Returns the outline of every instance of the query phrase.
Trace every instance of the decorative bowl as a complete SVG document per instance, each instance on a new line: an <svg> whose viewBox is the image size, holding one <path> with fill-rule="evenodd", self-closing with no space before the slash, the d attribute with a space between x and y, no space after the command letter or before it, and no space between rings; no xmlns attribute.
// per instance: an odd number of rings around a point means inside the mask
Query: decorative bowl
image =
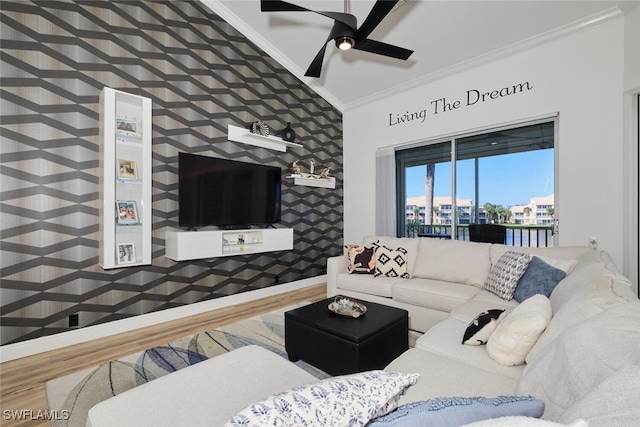
<svg viewBox="0 0 640 427"><path fill-rule="evenodd" d="M343 296L336 296L335 300L328 305L329 310L337 315L349 318L357 318L366 313L367 307L363 304L359 302L355 301Z"/></svg>

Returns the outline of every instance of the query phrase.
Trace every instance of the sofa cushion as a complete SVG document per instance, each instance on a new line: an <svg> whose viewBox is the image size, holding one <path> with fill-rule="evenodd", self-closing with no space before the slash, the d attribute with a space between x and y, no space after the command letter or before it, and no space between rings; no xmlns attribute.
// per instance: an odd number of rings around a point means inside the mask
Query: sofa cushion
<svg viewBox="0 0 640 427"><path fill-rule="evenodd" d="M386 414L396 408L399 395L418 380L419 375L382 371L370 371L360 373L330 378L311 384L294 388L252 404L234 416L224 427L247 427L276 426L287 427L296 425L323 426L337 426L344 425L363 426L372 419Z"/></svg>
<svg viewBox="0 0 640 427"><path fill-rule="evenodd" d="M393 285L400 282L406 281L406 279L390 277L374 277L370 275L354 275L352 274L342 273L337 275L336 281L338 290L348 290L390 298L392 297Z"/></svg>
<svg viewBox="0 0 640 427"><path fill-rule="evenodd" d="M565 330L550 344L525 368L517 389L517 394L532 394L546 402L544 418L553 420L575 403L587 395L590 391L616 371L629 364L640 365L640 301L635 300L609 309Z"/></svg>
<svg viewBox="0 0 640 427"><path fill-rule="evenodd" d="M506 314L506 310L502 309L493 309L491 310L483 311L470 322L465 331L462 340L462 344L471 345L482 345L486 344L490 336L495 329Z"/></svg>
<svg viewBox="0 0 640 427"><path fill-rule="evenodd" d="M481 290L469 300L451 310L450 317L463 322L468 323L480 312L492 309L504 309L509 311L516 307L519 303L515 300L507 301L486 290Z"/></svg>
<svg viewBox="0 0 640 427"><path fill-rule="evenodd" d="M400 282L396 282L392 288L392 297L395 301L407 303L418 306L449 312L454 308L462 304L474 296L480 290L474 286L435 280L413 278Z"/></svg>
<svg viewBox="0 0 640 427"><path fill-rule="evenodd" d="M530 254L522 252L512 251L506 251L500 258L497 263L493 265L484 283L484 289L488 290L506 300L511 300L515 289L520 279L526 270L531 258Z"/></svg>
<svg viewBox="0 0 640 427"><path fill-rule="evenodd" d="M518 251L541 257L557 260L569 260L574 261L571 265L577 265L574 260L577 260L586 253L591 252L595 252L592 247L584 246L559 246L555 247L518 247ZM492 244L490 251L490 258L492 265L495 264L504 253L509 250L513 250L514 247L500 244Z"/></svg>
<svg viewBox="0 0 640 427"><path fill-rule="evenodd" d="M375 254L375 247L372 245L347 245L347 256L349 260L348 273L373 274L375 270L376 259Z"/></svg>
<svg viewBox="0 0 640 427"><path fill-rule="evenodd" d="M243 347L174 372L139 386L99 403L89 410L86 427L139 426L220 426L229 421L233 415L251 403L283 390L309 383L317 382L317 378L278 355L261 347L252 345Z"/></svg>
<svg viewBox="0 0 640 427"><path fill-rule="evenodd" d="M471 397L478 396L493 397L501 395L514 395L516 379L490 372L451 357L418 348L412 348L407 351L390 363L385 369L400 372L415 372L420 374L420 380L406 391L400 399L399 404L404 404L444 396L454 396ZM456 338L457 346L472 350L482 350L482 347L462 346Z"/></svg>
<svg viewBox="0 0 640 427"><path fill-rule="evenodd" d="M415 347L421 349L464 363L479 371L488 372L497 375L511 378L517 380L520 376L524 368L523 366L504 366L494 361L489 355L483 346L469 346L460 344L460 337L466 328L466 324L457 320L449 318L437 324L416 340Z"/></svg>
<svg viewBox="0 0 640 427"><path fill-rule="evenodd" d="M627 365L612 374L576 402L574 402L558 417L557 422L566 423L579 418L585 419L590 427L631 426L636 425L640 419L640 365Z"/></svg>
<svg viewBox="0 0 640 427"><path fill-rule="evenodd" d="M375 255L376 259L374 277L384 276L385 277L398 277L406 279L410 278L410 274L408 273L407 256L407 250L401 247L392 248L382 245L377 245L375 249Z"/></svg>
<svg viewBox="0 0 640 427"><path fill-rule="evenodd" d="M383 236L365 236L363 240L363 244L368 245L375 243L386 246L390 248L394 248L403 247L407 252L407 273L413 277L413 270L417 262L419 238L402 238Z"/></svg>
<svg viewBox="0 0 640 427"><path fill-rule="evenodd" d="M566 276L566 272L547 263L537 256L533 256L525 272L518 282L514 291L513 296L519 303L534 295L539 294L543 294L548 298L557 284Z"/></svg>
<svg viewBox="0 0 640 427"><path fill-rule="evenodd" d="M491 268L489 252L492 244L486 243L466 242L462 241L427 238L419 238L419 257L412 274L415 277L426 278L477 286L481 288Z"/></svg>
<svg viewBox="0 0 640 427"><path fill-rule="evenodd" d="M608 291L617 283L617 285L626 284L630 291L631 285L629 280L620 273L615 265L608 255L601 251L589 251L579 258L578 262L571 272L555 287L550 297L549 296L554 313L569 299L579 291L603 290Z"/></svg>
<svg viewBox="0 0 640 427"><path fill-rule="evenodd" d="M551 320L552 314L551 306L548 298L543 295L535 295L519 305L505 317L492 334L487 344L487 351L490 356L499 363L508 366L523 364L527 355Z"/></svg>
<svg viewBox="0 0 640 427"><path fill-rule="evenodd" d="M564 304L555 313L549 324L534 346L526 357L526 363L532 363L545 347L555 340L562 332L570 327L585 321L607 310L627 303L631 300L635 299L635 296L628 296L620 295L613 290L609 290L595 291L579 291Z"/></svg>
<svg viewBox="0 0 640 427"><path fill-rule="evenodd" d="M544 410L544 402L538 400L531 396L500 396L495 398L477 397L443 397L402 405L390 413L372 421L367 427L416 427L423 426L458 427L464 424L476 421L500 417L517 415L535 417L541 416Z"/></svg>

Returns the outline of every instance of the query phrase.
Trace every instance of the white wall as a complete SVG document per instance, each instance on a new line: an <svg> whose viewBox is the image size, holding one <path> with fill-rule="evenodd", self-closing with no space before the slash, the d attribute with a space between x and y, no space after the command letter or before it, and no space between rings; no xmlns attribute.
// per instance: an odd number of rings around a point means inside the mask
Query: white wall
<svg viewBox="0 0 640 427"><path fill-rule="evenodd" d="M624 83L625 97L624 101L625 117L624 135L625 145L624 157L626 161L624 170L625 182L625 187L624 191L626 204L623 209L625 228L625 258L624 273L636 286L636 292L640 289L638 285L639 280L638 257L638 130L638 121L640 121L640 115L636 98L640 92L640 50L638 41L640 40L640 6L636 6L626 17L625 28L625 46Z"/></svg>
<svg viewBox="0 0 640 427"><path fill-rule="evenodd" d="M561 245L586 245L589 236L598 236L600 248L609 252L619 266L623 264L623 226L622 215L623 185L623 102L624 17L620 17L604 24L565 36L494 61L348 111L344 112L344 185L345 243L359 242L364 235L373 234L375 229L373 186L375 179L375 150L381 147L396 145L513 121L555 113L559 113L559 134L556 140L558 167L556 198L561 230L558 240ZM532 86L531 90L473 105L466 106L466 91L473 89L488 92L528 81ZM389 116L428 109L426 119L391 126ZM449 101L461 100L459 109L434 114L432 101L444 97Z"/></svg>

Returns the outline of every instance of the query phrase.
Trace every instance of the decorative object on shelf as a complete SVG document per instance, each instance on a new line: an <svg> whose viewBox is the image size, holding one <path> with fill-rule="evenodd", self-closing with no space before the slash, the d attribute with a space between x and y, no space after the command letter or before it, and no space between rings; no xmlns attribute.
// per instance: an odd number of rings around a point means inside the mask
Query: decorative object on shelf
<svg viewBox="0 0 640 427"><path fill-rule="evenodd" d="M258 134L259 134L266 137L270 135L270 130L267 124L260 120L256 120L258 121L253 122L250 129L251 133Z"/></svg>
<svg viewBox="0 0 640 427"><path fill-rule="evenodd" d="M301 168L298 164L298 160L294 161L291 168L294 174L299 175L301 175Z"/></svg>
<svg viewBox="0 0 640 427"><path fill-rule="evenodd" d="M326 167L321 172L319 176L322 179L326 179L330 178L329 176L330 168Z"/></svg>
<svg viewBox="0 0 640 427"><path fill-rule="evenodd" d="M132 160L126 159L118 159L118 166L117 175L119 179L132 180L137 179L137 171L136 162Z"/></svg>
<svg viewBox="0 0 640 427"><path fill-rule="evenodd" d="M292 128L290 122L287 122L287 126L281 131L281 138L285 141L289 142L293 142L294 141L296 136L295 132Z"/></svg>
<svg viewBox="0 0 640 427"><path fill-rule="evenodd" d="M116 252L117 262L118 265L123 265L136 263L135 248L134 243L118 243Z"/></svg>
<svg viewBox="0 0 640 427"><path fill-rule="evenodd" d="M116 204L117 221L118 225L124 225L139 224L140 222L138 214L137 205L136 201L117 201Z"/></svg>
<svg viewBox="0 0 640 427"><path fill-rule="evenodd" d="M301 168L297 160L293 162L291 169L293 173L285 178L294 178L294 185L301 185L317 187L331 188L335 188L336 178L329 175L331 169L328 167L323 168L319 174L315 174L315 162L312 158L310 162L309 173L305 173L301 172Z"/></svg>
<svg viewBox="0 0 640 427"><path fill-rule="evenodd" d="M340 295L335 297L334 301L328 305L329 310L338 315L349 318L357 318L363 315L367 312L367 307L361 303Z"/></svg>
<svg viewBox="0 0 640 427"><path fill-rule="evenodd" d="M134 117L124 116L116 117L116 129L115 134L119 135L131 137L142 137L142 124L140 120Z"/></svg>

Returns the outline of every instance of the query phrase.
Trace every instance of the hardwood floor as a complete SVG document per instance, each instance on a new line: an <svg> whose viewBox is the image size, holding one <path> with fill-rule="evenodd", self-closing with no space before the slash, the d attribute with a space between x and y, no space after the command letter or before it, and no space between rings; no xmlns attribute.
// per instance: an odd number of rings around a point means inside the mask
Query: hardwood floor
<svg viewBox="0 0 640 427"><path fill-rule="evenodd" d="M0 380L2 416L0 422L1 426L50 426L50 421L43 419L36 419L40 412L48 409L45 387L47 381L84 369L157 346L178 338L200 332L264 313L292 304L304 301L318 301L326 298L326 284L320 284L303 289L289 292L238 305L232 306L145 328L34 355L0 364ZM12 419L12 411L20 411L22 420Z"/></svg>

